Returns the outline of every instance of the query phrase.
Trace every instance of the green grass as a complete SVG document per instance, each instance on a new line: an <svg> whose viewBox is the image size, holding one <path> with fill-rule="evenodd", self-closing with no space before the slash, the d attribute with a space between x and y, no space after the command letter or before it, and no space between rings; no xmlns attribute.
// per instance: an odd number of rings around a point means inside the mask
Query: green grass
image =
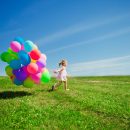
<svg viewBox="0 0 130 130"><path fill-rule="evenodd" d="M23 86L18 87L12 84L10 80L6 77L0 77L0 129L3 130L19 130L17 129L26 130L81 130L126 130L130 130L130 76L123 76L125 77L117 76L113 77L84 77L70 78L68 84L70 91L64 91L63 86L59 87L57 91L52 92L48 92L48 90L55 81L53 78L49 84L36 85L32 88L27 88L21 87Z"/></svg>

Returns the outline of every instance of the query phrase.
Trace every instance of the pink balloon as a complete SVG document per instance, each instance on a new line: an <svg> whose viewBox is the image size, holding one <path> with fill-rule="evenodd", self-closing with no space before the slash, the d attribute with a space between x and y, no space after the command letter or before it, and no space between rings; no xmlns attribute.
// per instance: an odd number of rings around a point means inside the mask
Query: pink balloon
<svg viewBox="0 0 130 130"><path fill-rule="evenodd" d="M38 68L37 64L33 63L30 63L27 67L27 69L28 73L32 74L36 74L38 72Z"/></svg>
<svg viewBox="0 0 130 130"><path fill-rule="evenodd" d="M45 62L47 59L46 55L42 53L40 59L44 60Z"/></svg>
<svg viewBox="0 0 130 130"><path fill-rule="evenodd" d="M48 70L46 68L42 68L41 72L43 73L44 72Z"/></svg>
<svg viewBox="0 0 130 130"><path fill-rule="evenodd" d="M24 45L21 45L21 50L24 50Z"/></svg>
<svg viewBox="0 0 130 130"><path fill-rule="evenodd" d="M32 80L36 83L39 84L40 83L41 73L36 73L38 74L31 75Z"/></svg>
<svg viewBox="0 0 130 130"><path fill-rule="evenodd" d="M42 68L38 66L38 73L42 72Z"/></svg>
<svg viewBox="0 0 130 130"><path fill-rule="evenodd" d="M19 52L21 49L22 48L20 43L16 41L12 41L10 45L10 48L15 52Z"/></svg>

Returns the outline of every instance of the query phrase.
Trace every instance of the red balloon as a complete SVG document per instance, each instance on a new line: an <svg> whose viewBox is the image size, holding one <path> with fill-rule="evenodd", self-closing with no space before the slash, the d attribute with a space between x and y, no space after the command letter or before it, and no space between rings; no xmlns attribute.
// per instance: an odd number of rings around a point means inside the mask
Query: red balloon
<svg viewBox="0 0 130 130"><path fill-rule="evenodd" d="M30 63L27 67L27 69L28 73L33 74L34 74L38 72L38 68L37 64L33 63Z"/></svg>
<svg viewBox="0 0 130 130"><path fill-rule="evenodd" d="M39 50L35 49L30 52L30 57L34 60L38 60L40 58L41 54Z"/></svg>

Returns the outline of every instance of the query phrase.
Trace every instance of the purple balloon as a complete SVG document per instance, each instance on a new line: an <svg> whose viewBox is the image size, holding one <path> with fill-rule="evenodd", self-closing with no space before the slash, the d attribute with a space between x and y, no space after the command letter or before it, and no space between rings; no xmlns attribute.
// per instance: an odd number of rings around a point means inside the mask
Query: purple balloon
<svg viewBox="0 0 130 130"><path fill-rule="evenodd" d="M15 75L18 80L22 80L22 81L26 79L28 75L24 70L25 69L21 68L17 70L13 70L13 74Z"/></svg>
<svg viewBox="0 0 130 130"><path fill-rule="evenodd" d="M14 70L12 71L15 76L16 74L19 69L18 70Z"/></svg>
<svg viewBox="0 0 130 130"><path fill-rule="evenodd" d="M46 62L45 61L40 59L41 60L39 60L35 63L39 66L38 67L42 68L46 66Z"/></svg>

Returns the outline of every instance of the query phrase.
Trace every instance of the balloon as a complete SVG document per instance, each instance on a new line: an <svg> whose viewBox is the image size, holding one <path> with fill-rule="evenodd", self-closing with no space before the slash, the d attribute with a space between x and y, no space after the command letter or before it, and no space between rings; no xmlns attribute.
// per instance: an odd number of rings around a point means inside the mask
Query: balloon
<svg viewBox="0 0 130 130"><path fill-rule="evenodd" d="M45 60L46 62L47 58L45 54L41 54L41 59Z"/></svg>
<svg viewBox="0 0 130 130"><path fill-rule="evenodd" d="M30 52L30 57L34 60L38 60L40 58L41 54L39 50L35 49Z"/></svg>
<svg viewBox="0 0 130 130"><path fill-rule="evenodd" d="M8 63L12 60L17 59L19 58L15 55L11 53L7 52L3 52L0 56L1 60Z"/></svg>
<svg viewBox="0 0 130 130"><path fill-rule="evenodd" d="M31 62L36 63L36 60L31 59Z"/></svg>
<svg viewBox="0 0 130 130"><path fill-rule="evenodd" d="M32 51L33 49L33 44L34 46L33 42L28 40L28 42L27 40L24 44L24 49L28 52Z"/></svg>
<svg viewBox="0 0 130 130"><path fill-rule="evenodd" d="M18 59L18 53L17 53L13 51L9 48L8 49L9 54L10 52L9 57L10 57L8 63L12 60L17 59Z"/></svg>
<svg viewBox="0 0 130 130"><path fill-rule="evenodd" d="M38 70L37 73L43 72L42 71L42 69L44 69L38 66Z"/></svg>
<svg viewBox="0 0 130 130"><path fill-rule="evenodd" d="M43 72L41 76L41 81L46 83L50 81L50 75L48 71L49 70L47 70Z"/></svg>
<svg viewBox="0 0 130 130"><path fill-rule="evenodd" d="M12 55L17 59L18 59L18 53L14 52L11 48L8 48L8 52Z"/></svg>
<svg viewBox="0 0 130 130"><path fill-rule="evenodd" d="M34 75L31 75L31 79L36 83L38 83L36 84L40 83L41 73L38 73Z"/></svg>
<svg viewBox="0 0 130 130"><path fill-rule="evenodd" d="M33 86L34 82L33 81L29 76L26 80L24 80L23 84L25 87L29 87L29 88Z"/></svg>
<svg viewBox="0 0 130 130"><path fill-rule="evenodd" d="M12 70L12 69L9 65L7 66L6 66L5 70L7 75L10 76L12 76L13 75Z"/></svg>
<svg viewBox="0 0 130 130"><path fill-rule="evenodd" d="M41 71L42 73L46 71L47 69L46 68L42 68Z"/></svg>
<svg viewBox="0 0 130 130"><path fill-rule="evenodd" d="M18 69L21 68L21 64L20 60L12 60L10 63L10 67L14 69Z"/></svg>
<svg viewBox="0 0 130 130"><path fill-rule="evenodd" d="M27 68L27 66L24 66L23 69L25 73L29 76L30 73L28 73Z"/></svg>
<svg viewBox="0 0 130 130"><path fill-rule="evenodd" d="M22 80L22 81L26 79L28 75L24 70L25 69L21 68L17 70L13 70L13 74L15 75L18 80Z"/></svg>
<svg viewBox="0 0 130 130"><path fill-rule="evenodd" d="M38 69L38 68L37 64L33 63L31 63L27 66L27 70L30 74L34 74L37 73Z"/></svg>
<svg viewBox="0 0 130 130"><path fill-rule="evenodd" d="M31 60L29 56L25 51L21 50L22 51L19 51L18 55L22 65L27 66L31 61Z"/></svg>
<svg viewBox="0 0 130 130"><path fill-rule="evenodd" d="M2 52L4 53L0 54L0 59L3 61L8 63L9 65L8 64L5 68L6 75L7 74L15 85L22 85L26 87L32 87L34 83L37 84L41 83L42 82L46 83L49 82L50 78L50 75L48 71L45 67L46 67L46 59L47 59L46 55L41 53L36 44L33 44L33 42L28 40L26 41L24 41L24 39L20 37L16 37L10 44L10 48L7 49L7 52Z"/></svg>
<svg viewBox="0 0 130 130"><path fill-rule="evenodd" d="M24 50L24 45L21 45L21 50Z"/></svg>
<svg viewBox="0 0 130 130"><path fill-rule="evenodd" d="M11 49L15 52L19 52L21 49L21 44L20 43L16 41L12 41L10 45Z"/></svg>
<svg viewBox="0 0 130 130"><path fill-rule="evenodd" d="M7 62L9 62L10 61L9 52L3 52L0 56L2 61Z"/></svg>
<svg viewBox="0 0 130 130"><path fill-rule="evenodd" d="M13 81L15 85L19 85L18 86L23 84L23 81L19 80L16 78L14 78L14 81Z"/></svg>
<svg viewBox="0 0 130 130"><path fill-rule="evenodd" d="M35 43L33 46L33 49L38 49L37 45Z"/></svg>
<svg viewBox="0 0 130 130"><path fill-rule="evenodd" d="M13 40L19 42L21 45L25 43L23 42L25 42L23 38L19 37L17 37Z"/></svg>
<svg viewBox="0 0 130 130"><path fill-rule="evenodd" d="M37 67L40 67L42 68L46 66L46 61L41 59L40 59L35 63L39 66Z"/></svg>

